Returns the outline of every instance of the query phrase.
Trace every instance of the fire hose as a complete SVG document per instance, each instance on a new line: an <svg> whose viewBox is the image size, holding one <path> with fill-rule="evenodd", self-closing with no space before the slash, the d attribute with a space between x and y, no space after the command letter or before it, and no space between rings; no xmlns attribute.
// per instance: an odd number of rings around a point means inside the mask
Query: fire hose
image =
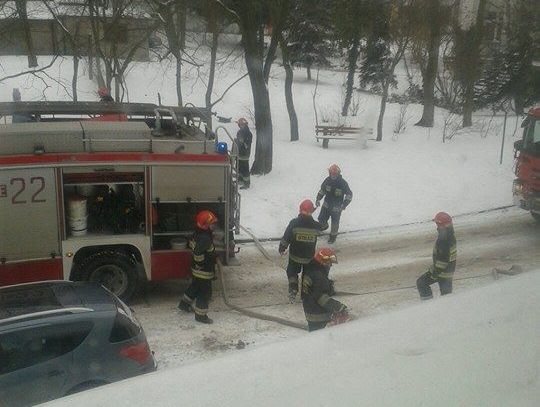
<svg viewBox="0 0 540 407"><path fill-rule="evenodd" d="M224 273L223 264L218 260L217 264L218 274L218 278L220 282L223 301L227 307L249 317L281 324L287 326L303 330L309 330L306 324L296 322L286 319L246 309L233 304L229 300ZM512 265L508 270L495 268L490 272L479 275L457 278L453 279L457 281L481 278L491 276L497 279L499 274L510 275L515 275L521 273L523 269L518 265ZM359 296L376 294L380 293L412 289L416 289L416 285L410 285L412 286L395 287L377 290L361 292L336 291L335 295L340 296ZM259 252L268 260L280 269L284 269L284 267L276 263L263 246L257 237L251 231L240 225L241 229L251 236Z"/></svg>
<svg viewBox="0 0 540 407"><path fill-rule="evenodd" d="M244 315L254 318L278 323L287 326L304 330L309 330L306 324L299 323L282 318L270 315L249 310L235 305L230 303L228 296L226 287L223 266L220 260L217 261L218 274L218 278L220 282L221 286L221 291L224 302L228 307Z"/></svg>

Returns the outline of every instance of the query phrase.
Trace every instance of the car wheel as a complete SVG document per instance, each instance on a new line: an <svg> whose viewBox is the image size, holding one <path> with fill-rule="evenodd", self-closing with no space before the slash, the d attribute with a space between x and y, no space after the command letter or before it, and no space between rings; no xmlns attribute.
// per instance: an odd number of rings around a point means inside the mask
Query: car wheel
<svg viewBox="0 0 540 407"><path fill-rule="evenodd" d="M108 251L102 251L92 254L82 261L79 267L80 272L79 274L80 280L98 282L126 302L135 295L139 285L138 274L136 270L136 263L132 256L123 251L113 250Z"/></svg>

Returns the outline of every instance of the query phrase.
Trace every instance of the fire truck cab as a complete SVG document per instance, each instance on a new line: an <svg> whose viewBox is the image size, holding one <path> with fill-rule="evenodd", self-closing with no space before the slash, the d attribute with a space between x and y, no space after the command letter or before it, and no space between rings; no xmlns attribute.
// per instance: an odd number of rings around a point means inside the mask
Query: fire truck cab
<svg viewBox="0 0 540 407"><path fill-rule="evenodd" d="M186 244L194 229L194 217L200 210L209 209L218 215L219 227L214 234L216 250L225 263L234 255L234 232L239 226L240 202L237 181L237 157L210 129L210 112L203 108L162 107L150 104L133 104L90 102L16 102L0 104L0 117L32 118L25 121L0 124L0 285L55 279L98 281L123 299L130 299L144 281L189 277L191 256ZM95 118L105 115L117 115L126 119L119 121L103 121Z"/></svg>
<svg viewBox="0 0 540 407"><path fill-rule="evenodd" d="M516 151L516 162L515 173L517 177L514 181L513 186L513 192L515 204L526 210L530 211L533 217L540 223L540 107L530 109L522 125L524 129L522 139L515 142L514 147Z"/></svg>

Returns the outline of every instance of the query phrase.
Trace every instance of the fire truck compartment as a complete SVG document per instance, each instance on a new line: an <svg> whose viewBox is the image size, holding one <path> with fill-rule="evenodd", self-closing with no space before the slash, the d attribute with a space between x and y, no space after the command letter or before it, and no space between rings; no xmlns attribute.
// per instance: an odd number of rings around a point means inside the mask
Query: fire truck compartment
<svg viewBox="0 0 540 407"><path fill-rule="evenodd" d="M3 263L21 260L39 259L55 257L60 253L58 240L59 230L57 207L57 193L54 168L30 168L28 169L5 169L0 172L0 230L0 257Z"/></svg>

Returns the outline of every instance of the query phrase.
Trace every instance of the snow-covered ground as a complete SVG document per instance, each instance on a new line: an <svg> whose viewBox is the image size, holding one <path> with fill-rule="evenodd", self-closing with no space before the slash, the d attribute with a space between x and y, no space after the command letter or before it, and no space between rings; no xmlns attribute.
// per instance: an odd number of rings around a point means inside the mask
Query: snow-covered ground
<svg viewBox="0 0 540 407"><path fill-rule="evenodd" d="M401 310L304 335L296 339L235 353L225 357L139 377L52 402L54 406L238 406L435 406L537 406L540 401L540 348L538 340L540 336L540 297L536 289L540 284L540 270L496 282L488 286L463 292L405 308Z"/></svg>
<svg viewBox="0 0 540 407"><path fill-rule="evenodd" d="M300 142L289 143L289 122L285 104L283 86L284 74L282 68L276 63L269 82L274 134L274 155L273 170L269 175L253 177L251 190L242 191L242 208L241 223L260 237L280 237L288 221L297 214L299 202L306 198L314 199L330 164L338 163L354 194L354 200L342 217L342 231L347 231L421 221L431 219L436 212L443 210L455 215L512 204L511 185L513 178L513 146L516 117L509 117L503 162L499 164L502 136L502 118L476 117L473 128L459 132L450 140L442 142L444 123L449 113L436 109L436 127L429 129L413 126L421 115L421 105L410 105L406 115L408 124L405 132L394 136L393 130L401 105L389 103L385 117L383 142L370 141L366 150L356 141L330 141L330 148L324 151L314 136L315 118L312 99L316 81L306 81L304 71L297 69L293 88L300 129ZM174 66L170 63L133 63L126 77L130 101L156 102L158 91L164 104L176 104ZM0 101L10 101L12 87L20 87L24 100L49 99L67 99L72 70L71 61L67 59L58 61L48 73L64 86L45 78L50 87L45 89L42 81L32 75L0 82ZM331 125L344 120L339 116L345 73L335 70L320 70L316 102L320 121L325 117ZM235 38L229 36L220 56L222 64L217 73L214 98L218 98L231 83L245 73L245 65ZM252 97L248 77L232 88L215 108L221 116L245 117L253 123ZM183 82L184 100L201 106L204 101L207 52L202 46L196 57L204 64L198 70L185 64ZM347 118L348 124L376 128L380 97L359 91L355 96L360 102L359 115ZM79 84L79 100L96 100L96 85L89 81L83 64ZM25 62L25 58L0 57L0 76L17 72ZM233 123L223 125L233 136L237 129ZM403 67L399 66L397 74L403 84ZM229 140L221 128L217 135L223 140ZM51 58L39 57L40 64L46 64ZM460 122L458 116L451 127Z"/></svg>
<svg viewBox="0 0 540 407"><path fill-rule="evenodd" d="M538 371L539 367L537 293L540 272L487 285L471 280L457 285L456 295L412 306L418 299L415 289L394 294L358 297L343 300L364 318L351 324L307 336L303 331L243 317L227 309L217 298L210 307L216 323L211 327L194 324L191 315L179 315L174 306L183 288L179 282L150 287L140 303L134 305L164 371L83 395L76 404L72 399L61 400L61 405L230 405L394 405L539 405ZM342 290L365 290L411 285L430 259L433 224L423 223L398 230L382 245L373 242L386 226L428 221L440 209L458 215L512 204L512 144L521 133L515 117L509 118L502 166L498 163L502 139L502 117L475 116L475 126L442 143L446 111L437 109L434 129L414 127L422 112L419 105L408 106L408 126L402 134L392 134L401 105L388 104L382 142L369 141L367 150L354 141L331 141L328 151L315 141L313 100L315 81L306 81L304 71L297 70L293 89L299 121L300 141L289 143L289 123L284 100L282 67L275 65L269 82L274 132L274 166L270 175L252 177L252 188L242 192L242 225L261 237L280 237L289 219L296 216L300 200L314 198L330 164L339 164L354 193L353 202L343 214L341 231L359 231L338 239L339 256L347 259L334 268ZM532 219L516 209L479 216L457 218L460 276L484 273L503 261L506 266L527 256L527 244L536 243ZM304 322L300 304L283 304L286 285L284 271L254 253L254 247L244 247L240 254L241 270L229 274L235 302ZM131 102L157 102L158 91L164 104L176 104L174 65L165 63L134 63L126 77ZM0 82L0 101L11 101L11 88L20 87L24 100L68 100L72 66L70 59L59 59L43 79L30 75ZM338 70L320 70L316 102L320 119L327 118L329 124L338 124L345 74ZM227 48L220 52L221 65L216 78L215 98L246 70L235 37L228 37ZM219 115L253 119L252 96L247 77L237 84L215 108ZM184 65L184 100L200 106L204 101L206 65L199 70ZM348 124L376 128L379 97L358 91L359 115L347 119ZM507 223L514 231L509 252L503 250L506 237L500 229L486 232L482 241L474 241L474 225L507 220L509 216L520 218ZM79 100L97 100L97 85L89 80L83 63L79 83ZM20 71L27 58L1 56L0 78ZM223 124L233 136L236 131L235 124ZM403 245L403 239L417 240L419 245ZM42 66L50 62L50 57L38 57ZM276 257L275 242L266 247ZM218 130L219 139L228 141L224 131ZM208 58L201 47L200 62ZM361 272L374 278L359 279ZM196 392L199 386L212 391ZM486 287L468 292L464 288ZM518 233L528 227L525 237ZM459 222L470 229L465 233ZM211 361L226 352L228 356Z"/></svg>

